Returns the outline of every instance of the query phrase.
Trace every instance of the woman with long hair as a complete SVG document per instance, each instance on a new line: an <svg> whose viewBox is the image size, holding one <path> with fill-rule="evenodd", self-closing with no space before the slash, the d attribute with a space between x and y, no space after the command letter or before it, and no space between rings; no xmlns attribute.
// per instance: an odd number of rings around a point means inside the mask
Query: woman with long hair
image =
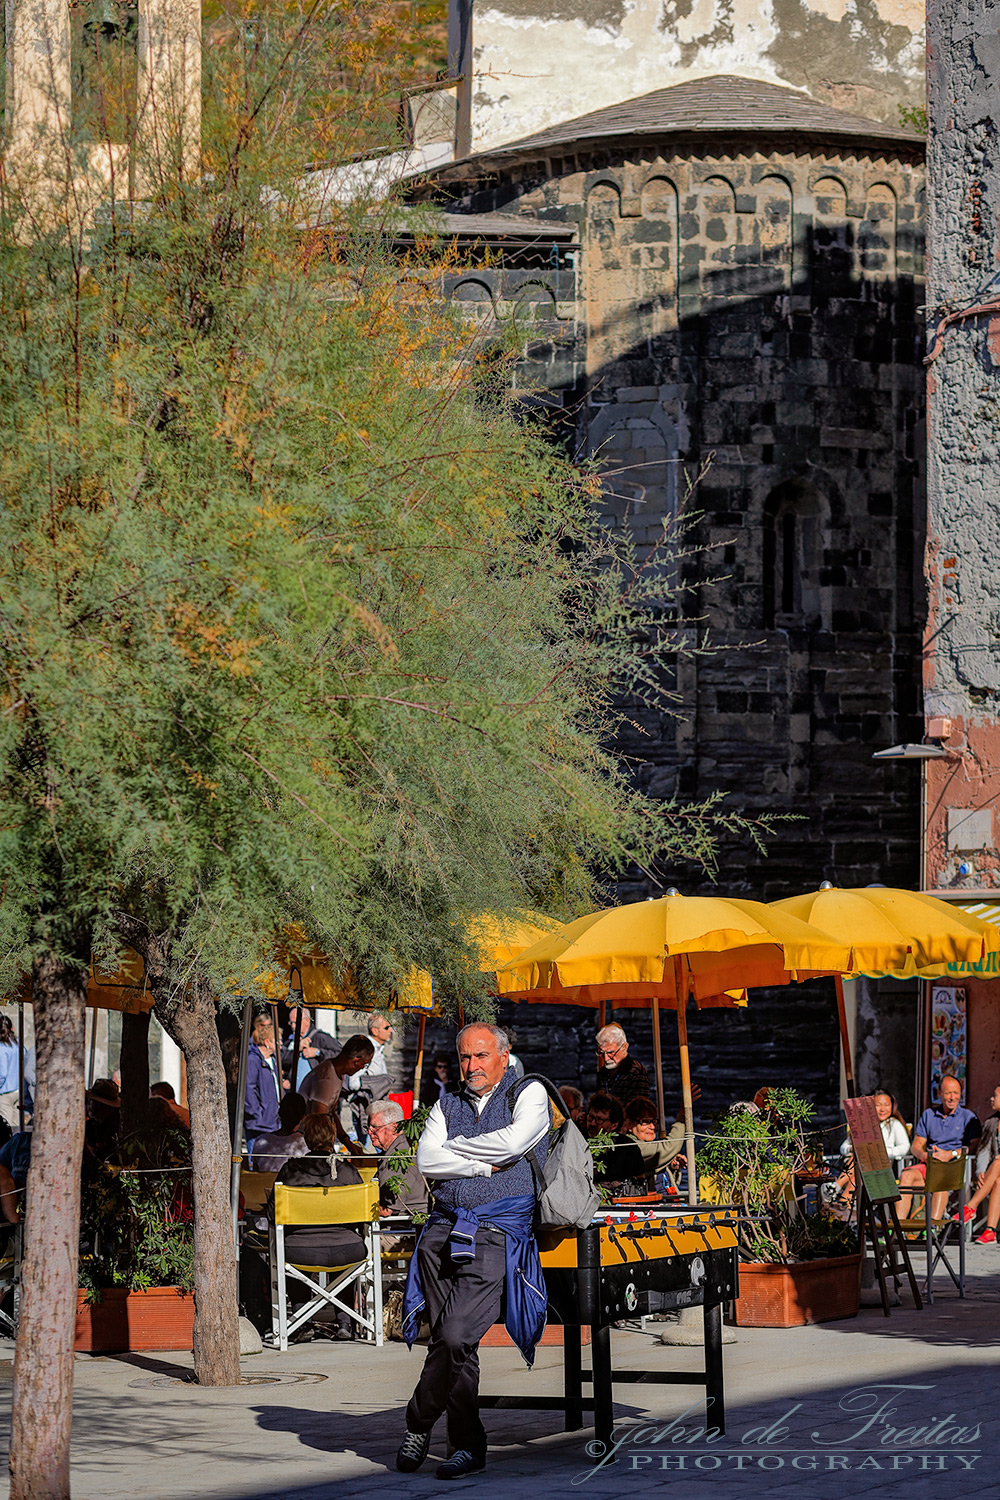
<svg viewBox="0 0 1000 1500"><path fill-rule="evenodd" d="M19 1116L19 1097L20 1065L18 1041L11 1020L7 1015L0 1013L0 1117L15 1131L20 1129Z"/></svg>

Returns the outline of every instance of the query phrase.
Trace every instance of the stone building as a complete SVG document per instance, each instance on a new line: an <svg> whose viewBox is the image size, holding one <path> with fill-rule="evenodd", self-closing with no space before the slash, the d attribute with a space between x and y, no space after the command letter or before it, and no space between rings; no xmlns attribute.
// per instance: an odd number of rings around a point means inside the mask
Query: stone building
<svg viewBox="0 0 1000 1500"><path fill-rule="evenodd" d="M692 534L702 550L684 566L683 629L693 644L712 643L710 654L681 658L673 669L683 717L656 716L638 706L622 748L653 795L697 801L721 792L746 816L794 814L803 821L779 823L762 858L744 837L723 843L723 888L769 900L819 883L915 885L919 878L919 782L908 765L872 763L873 750L923 736L920 695L923 538L922 462L923 140L909 130L823 105L802 92L747 78L722 76L681 83L486 149L423 176L411 187L410 200L444 207L450 235L461 226L466 261L447 289L488 334L489 322L515 316L526 333L516 380L527 401L543 405L569 451L594 457L606 471L604 514L648 546L680 506L701 513ZM797 1035L787 994L759 1000L732 1029L732 1077L722 1082L730 1043L712 1043L713 1077L722 1097L748 1065L767 1078L795 1079L834 1108L837 1088L832 997L798 992L808 1023ZM909 1105L913 1090L912 996L892 1072ZM694 866L655 871L661 887L709 888ZM636 900L657 888L638 873L618 894Z"/></svg>
<svg viewBox="0 0 1000 1500"><path fill-rule="evenodd" d="M777 833L768 860L727 866L726 886L775 898L809 880L915 882L919 826L913 777L870 762L873 749L920 734L921 392L917 306L922 299L922 141L908 132L816 104L801 94L737 77L681 84L439 169L411 196L447 200L450 227L467 214L468 268L448 289L473 315L534 317L517 380L534 401L544 400L571 450L593 456L607 469L604 514L649 544L683 502L703 515L693 532L704 551L686 564L684 611L691 634L714 643L715 653L683 661L678 682L687 717L641 721L624 749L653 793L692 799L727 791L751 812L795 812L807 821ZM493 252L478 267L472 240L477 224ZM536 265L522 264L533 234Z"/></svg>

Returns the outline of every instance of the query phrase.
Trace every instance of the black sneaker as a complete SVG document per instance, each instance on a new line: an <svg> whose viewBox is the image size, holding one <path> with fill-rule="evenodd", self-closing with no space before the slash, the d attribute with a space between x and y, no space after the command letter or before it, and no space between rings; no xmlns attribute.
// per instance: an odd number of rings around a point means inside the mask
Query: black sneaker
<svg viewBox="0 0 1000 1500"><path fill-rule="evenodd" d="M443 1480L457 1479L484 1471L486 1466L485 1454L477 1455L468 1450L456 1450L450 1459L438 1467L436 1471L436 1478Z"/></svg>
<svg viewBox="0 0 1000 1500"><path fill-rule="evenodd" d="M431 1433L415 1433L407 1430L396 1456L396 1467L399 1472L410 1473L419 1469L428 1455L431 1438Z"/></svg>

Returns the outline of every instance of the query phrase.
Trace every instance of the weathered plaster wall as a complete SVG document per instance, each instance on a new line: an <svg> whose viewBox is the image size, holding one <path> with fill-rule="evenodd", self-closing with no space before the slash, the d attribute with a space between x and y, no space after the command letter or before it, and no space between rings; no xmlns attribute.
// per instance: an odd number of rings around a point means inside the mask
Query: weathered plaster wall
<svg viewBox="0 0 1000 1500"><path fill-rule="evenodd" d="M917 0L504 0L500 5L481 4L473 12L475 79L473 99L473 146L475 150L525 137L554 124L644 93L710 74L731 73L800 88L827 104L898 124L898 105L924 105L923 5Z"/></svg>
<svg viewBox="0 0 1000 1500"><path fill-rule="evenodd" d="M949 760L929 762L926 882L932 888L1000 890L1000 568L1000 304L997 300L997 267L1000 260L1000 145L996 125L1000 54L994 9L966 0L938 0L928 7L929 221L932 251L928 273L928 521L927 574L929 609L924 669L926 714L950 720Z"/></svg>
<svg viewBox="0 0 1000 1500"><path fill-rule="evenodd" d="M966 1099L967 1104L984 1120L991 1111L990 1100L994 1090L1000 1083L1000 980L987 981L976 979L959 981L967 991L968 1038L969 1042Z"/></svg>

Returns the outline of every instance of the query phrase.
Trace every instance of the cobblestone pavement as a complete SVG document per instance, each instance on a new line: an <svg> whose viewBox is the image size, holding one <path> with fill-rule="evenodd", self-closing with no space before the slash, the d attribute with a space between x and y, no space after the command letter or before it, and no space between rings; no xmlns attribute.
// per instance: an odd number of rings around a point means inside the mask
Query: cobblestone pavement
<svg viewBox="0 0 1000 1500"><path fill-rule="evenodd" d="M669 1491L670 1496L751 1500L785 1494L798 1500L841 1500L845 1495L928 1496L956 1488L966 1497L996 1494L1000 1444L995 1392L1000 1356L1000 1248L971 1247L969 1295L964 1302L942 1289L932 1309L896 1308L889 1319L867 1308L856 1320L788 1331L736 1330L737 1343L725 1347L729 1431L721 1441L707 1442L697 1386L618 1386L616 1462L596 1467L586 1451L591 1432L564 1434L554 1413L498 1410L485 1414L491 1440L489 1471L451 1488L476 1491L486 1500L563 1495L599 1500ZM360 1344L317 1342L244 1360L246 1385L236 1390L202 1390L180 1379L190 1367L189 1356L77 1357L73 1500L349 1500L364 1489L383 1500L437 1493L432 1461L416 1476L400 1477L392 1466L405 1402L420 1367L421 1352L393 1344L378 1352ZM529 1373L513 1349L483 1351L483 1390L503 1394L560 1393L560 1351L545 1347ZM695 1371L700 1351L663 1347L650 1332L615 1332L613 1357L622 1366ZM0 1346L0 1382L10 1386L10 1348ZM431 1451L444 1457L444 1434L440 1431Z"/></svg>

